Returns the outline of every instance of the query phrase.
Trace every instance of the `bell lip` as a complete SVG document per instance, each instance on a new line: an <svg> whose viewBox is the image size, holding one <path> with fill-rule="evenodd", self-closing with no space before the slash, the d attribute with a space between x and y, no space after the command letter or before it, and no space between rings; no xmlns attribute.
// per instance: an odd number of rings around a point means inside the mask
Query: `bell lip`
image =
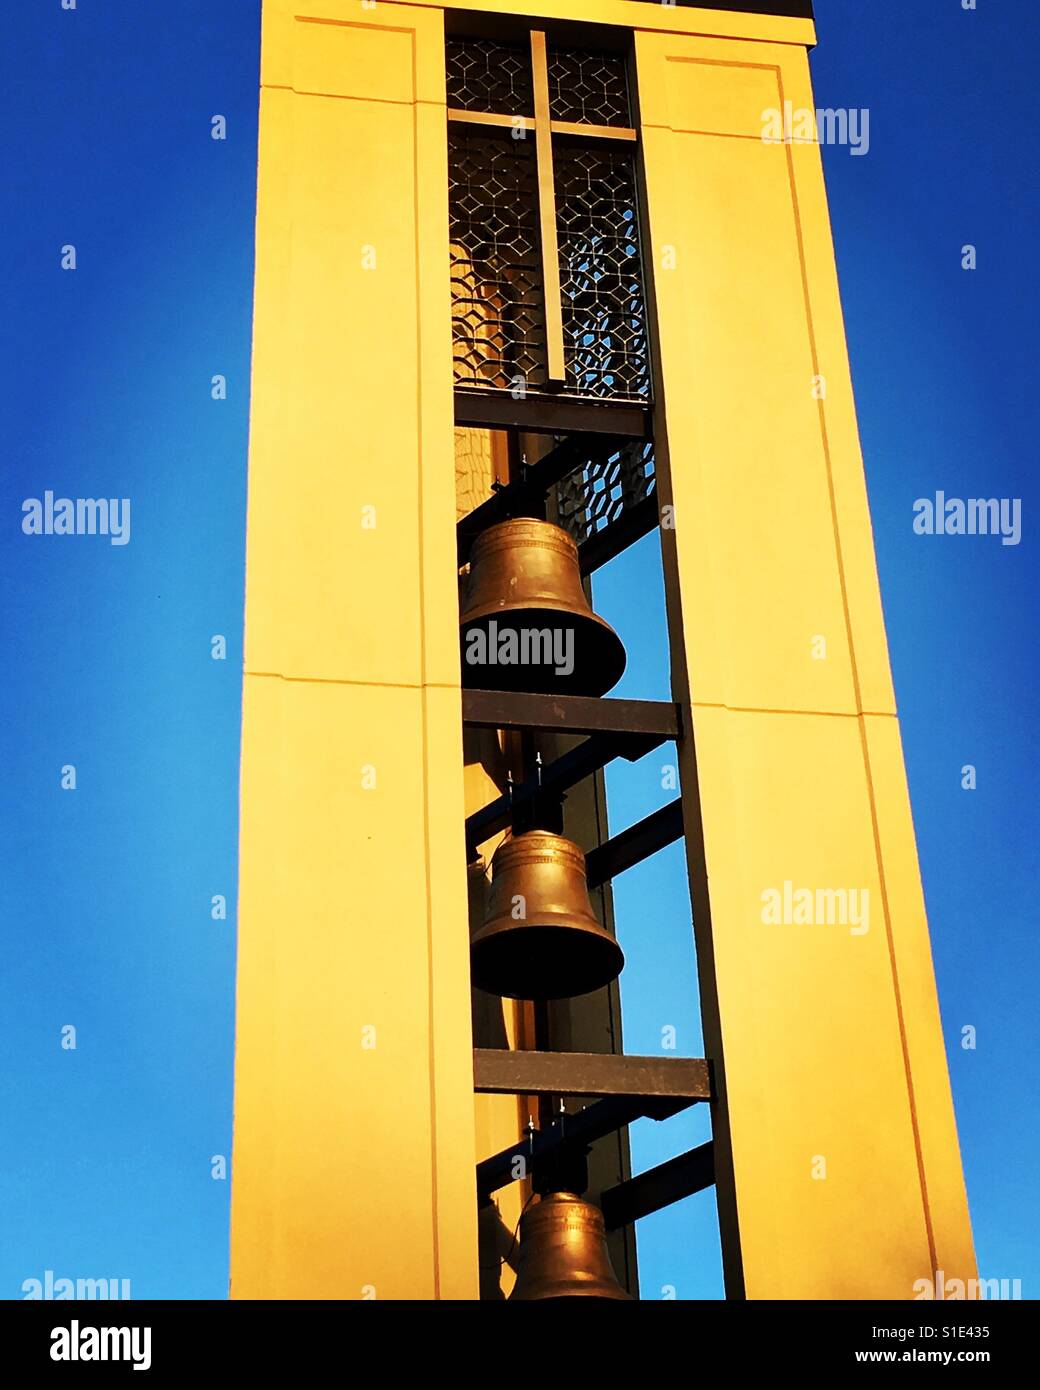
<svg viewBox="0 0 1040 1390"><path fill-rule="evenodd" d="M573 1298L584 1298L590 1301L611 1302L616 1301L637 1301L622 1289L615 1291L606 1286L599 1285L594 1289L571 1288L568 1293L543 1292L517 1295L514 1290L506 1301L568 1301Z"/></svg>
<svg viewBox="0 0 1040 1390"><path fill-rule="evenodd" d="M574 1298L583 1298L595 1301L637 1301L619 1285L615 1286L607 1281L599 1279L586 1281L574 1280L543 1280L535 1287L537 1291L526 1291L521 1277L506 1301L564 1301Z"/></svg>
<svg viewBox="0 0 1040 1390"><path fill-rule="evenodd" d="M619 682L627 667L627 652L620 638L612 626L594 612L577 613L561 601L548 600L522 608L506 608L501 603L487 604L465 611L460 618L461 682L464 689L501 690L518 693L574 694L594 697L606 694ZM502 631L545 626L545 615L566 614L575 630L577 643L583 648L574 672L569 675L558 675L552 666L542 667L492 664L474 665L466 661L464 649L470 634L477 630L487 633L490 621L497 620Z"/></svg>
<svg viewBox="0 0 1040 1390"><path fill-rule="evenodd" d="M510 626L520 626L512 622L514 616L530 614L533 622L537 621L537 613L564 613L578 623L594 626L610 634L620 643L620 639L611 625L591 608L585 612L577 611L562 600L547 596L522 608L512 606L506 601L487 602L464 610L460 617L460 627L464 630L476 623L498 617L505 618Z"/></svg>
<svg viewBox="0 0 1040 1390"><path fill-rule="evenodd" d="M492 918L485 922L471 940L470 950L472 983L478 988L497 997L525 1000L548 1000L578 998L608 986L618 978L625 965L624 953L614 937L593 919L587 923L576 921L573 916L561 914L559 922L519 923L508 916ZM560 971L560 961L567 958L552 938L563 938L562 944L573 944L576 932L585 940L583 969L570 976ZM532 958L536 961L546 960L546 964L530 965Z"/></svg>

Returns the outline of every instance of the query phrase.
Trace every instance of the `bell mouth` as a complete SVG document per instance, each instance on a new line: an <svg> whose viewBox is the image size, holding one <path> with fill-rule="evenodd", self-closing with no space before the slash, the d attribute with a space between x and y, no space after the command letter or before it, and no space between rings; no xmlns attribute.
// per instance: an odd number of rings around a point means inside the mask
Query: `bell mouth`
<svg viewBox="0 0 1040 1390"><path fill-rule="evenodd" d="M469 611L461 628L462 686L468 689L485 689L519 693L601 696L616 685L625 670L627 659L624 646L610 625L596 615L576 613L565 605L544 604L537 607L504 610L490 605ZM471 635L482 634L482 640Z"/></svg>
<svg viewBox="0 0 1040 1390"><path fill-rule="evenodd" d="M502 997L529 1000L545 1000L571 998L591 993L611 983L620 975L625 959L618 943L602 927L576 924L518 926L517 922L507 919L486 925L473 939L471 950L472 979L477 988Z"/></svg>
<svg viewBox="0 0 1040 1390"><path fill-rule="evenodd" d="M575 1297L583 1298L589 1302L633 1301L630 1295L621 1290L615 1293L602 1291L599 1287L588 1292L580 1287L568 1288L566 1292L555 1293L549 1292L542 1294L528 1294L523 1297L528 1301L563 1302L568 1302Z"/></svg>

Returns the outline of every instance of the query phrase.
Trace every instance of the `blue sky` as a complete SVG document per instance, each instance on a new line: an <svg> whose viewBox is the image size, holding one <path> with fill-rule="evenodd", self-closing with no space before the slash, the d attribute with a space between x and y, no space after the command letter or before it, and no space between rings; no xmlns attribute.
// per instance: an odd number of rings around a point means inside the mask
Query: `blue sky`
<svg viewBox="0 0 1040 1390"><path fill-rule="evenodd" d="M132 1278L135 1298L226 1296L228 1184L211 1179L210 1156L230 1153L238 747L259 6L252 0L183 0L175 6L82 2L70 13L53 0L8 15L0 97L12 172L0 191L6 284L0 570L4 698L0 894L5 950L0 1027L5 1123L0 1134L0 1297L20 1298L23 1279L55 1273ZM820 106L869 107L871 148L863 159L829 148L825 158L884 600L975 1235L984 1274L1022 1278L1027 1297L1040 1287L1037 1240L1036 842L1033 639L1040 587L1031 531L1037 432L1032 289L1037 224L1031 70L1040 21L1028 0L962 11L959 1L818 0L819 47L812 61ZM627 1049L657 1051L661 1021L679 1023L679 1051L699 1054L683 850L676 846L616 882L619 929L629 953L624 1002ZM656 537L649 538L597 577L597 606L626 637L631 668L617 694L666 696L667 673ZM680 1298L719 1297L722 1288L711 1192L640 1224L641 1276L646 1297L671 1284ZM131 497L131 544L21 535L21 501L49 489L61 495ZM935 493L1022 498L1023 543L914 536L912 501ZM611 821L620 828L662 802L655 760L610 774ZM706 1137L706 1115L695 1113L633 1134L640 1169ZM229 920L211 921L210 898L227 894ZM961 270L961 246L978 246L979 269ZM960 767L978 766L978 790L961 790ZM977 1051L958 1047L961 1026L978 1028ZM76 245L76 272L60 270L60 247ZM213 114L227 117L227 141L209 138ZM227 376L227 400L211 400L211 377ZM227 661L210 659L213 635L227 637ZM61 790L61 768L76 766L76 791ZM61 1049L64 1024L77 1027L77 1050Z"/></svg>

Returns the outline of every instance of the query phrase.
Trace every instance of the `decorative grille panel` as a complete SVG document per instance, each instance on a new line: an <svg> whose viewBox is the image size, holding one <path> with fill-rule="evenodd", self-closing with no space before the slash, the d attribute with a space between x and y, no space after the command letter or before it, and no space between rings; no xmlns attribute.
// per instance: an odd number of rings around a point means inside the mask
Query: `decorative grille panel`
<svg viewBox="0 0 1040 1390"><path fill-rule="evenodd" d="M624 512L652 495L656 489L655 467L652 442L633 441L601 463L589 464L562 480L557 489L557 521L579 545L621 518Z"/></svg>
<svg viewBox="0 0 1040 1390"><path fill-rule="evenodd" d="M512 116L533 116L534 106L530 51L528 47L474 39L452 40L447 42L447 105L452 108Z"/></svg>
<svg viewBox="0 0 1040 1390"><path fill-rule="evenodd" d="M496 390L544 387L546 380L544 317L534 140L512 140L508 131L485 134L477 128L457 126L450 130L450 205L455 379L458 384Z"/></svg>
<svg viewBox="0 0 1040 1390"><path fill-rule="evenodd" d="M649 398L646 317L638 239L634 161L627 151L603 146L562 145L554 151L564 324L569 386L578 393L592 397L640 401Z"/></svg>
<svg viewBox="0 0 1040 1390"><path fill-rule="evenodd" d="M592 125L614 125L628 128L631 122L626 59L620 55L578 50L550 49L548 56L548 72L550 92L550 111L553 119Z"/></svg>
<svg viewBox="0 0 1040 1390"><path fill-rule="evenodd" d="M453 38L447 44L448 108L498 118L498 123L476 125L461 118L449 121L450 201L456 385L471 390L646 405L651 399L633 148L631 141L552 130L552 178L546 160L540 168L536 131L518 129L510 123L518 115L537 120L531 51L521 45ZM627 128L630 116L626 60L622 56L556 48L548 53L548 95L543 86L538 109L548 100L551 121ZM558 246L565 380L549 382L541 229L544 209L555 218Z"/></svg>

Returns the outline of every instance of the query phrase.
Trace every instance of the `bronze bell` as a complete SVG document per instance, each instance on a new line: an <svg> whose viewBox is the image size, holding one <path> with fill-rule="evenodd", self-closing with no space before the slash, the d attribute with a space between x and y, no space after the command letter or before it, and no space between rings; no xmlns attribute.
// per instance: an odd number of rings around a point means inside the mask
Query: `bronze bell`
<svg viewBox="0 0 1040 1390"><path fill-rule="evenodd" d="M521 1219L519 1253L516 1282L509 1300L550 1300L574 1297L632 1301L617 1280L609 1257L603 1216L596 1207L571 1192L556 1192L546 1196L526 1209Z"/></svg>
<svg viewBox="0 0 1040 1390"><path fill-rule="evenodd" d="M627 663L624 647L614 630L593 612L583 590L575 541L561 528L538 518L515 518L492 526L478 536L472 547L468 582L461 615L463 685L470 688L599 696L617 684Z"/></svg>
<svg viewBox="0 0 1040 1390"><path fill-rule="evenodd" d="M473 983L483 990L506 997L537 1000L567 998L591 992L616 979L625 963L623 953L613 936L602 927L593 913L586 883L584 854L577 845L562 836L543 830L531 830L504 840L492 860L492 877L486 921L473 937L471 951Z"/></svg>

